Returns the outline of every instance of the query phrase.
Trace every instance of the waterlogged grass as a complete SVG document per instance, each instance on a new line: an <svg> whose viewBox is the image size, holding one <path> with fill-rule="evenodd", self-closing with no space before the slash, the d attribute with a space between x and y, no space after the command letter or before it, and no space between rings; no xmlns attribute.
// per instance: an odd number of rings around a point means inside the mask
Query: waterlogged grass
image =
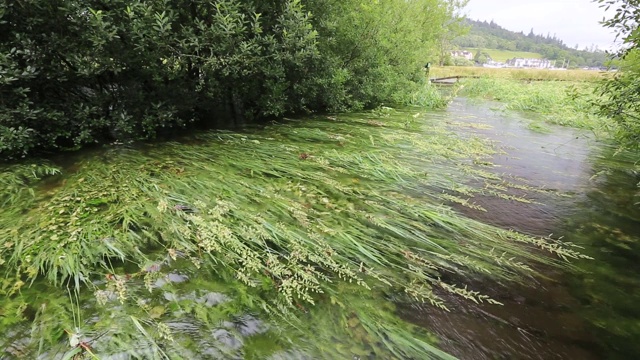
<svg viewBox="0 0 640 360"><path fill-rule="evenodd" d="M152 270L143 279L135 276L126 280L126 285L118 285L118 279L103 282L103 288L94 292L81 291L70 300L63 290L40 284L22 290L20 295L3 301L3 337L0 341L4 358L62 359L74 356L86 358L130 358L153 359L171 358L200 359L207 358L224 359L302 359L311 357L329 359L361 357L386 358L438 358L447 359L451 357L433 347L437 340L425 330L402 321L395 314L395 306L378 291L363 292L357 285L345 283L335 284L340 297L326 296L314 306L297 308L295 313L276 313L271 316L260 307L269 305L261 299L260 290L249 288L232 278L220 278L216 272L206 267L195 268L185 259L174 260L168 255L157 258ZM35 312L32 325L27 319L31 310ZM121 276L128 270L119 266L116 270ZM71 346L75 340L83 345Z"/></svg>
<svg viewBox="0 0 640 360"><path fill-rule="evenodd" d="M142 358L215 357L283 358L298 351L317 357L445 358L429 335L397 319L384 294L404 294L407 300L425 302L446 309L442 294L453 294L477 302L497 303L465 286L465 278L520 281L533 274L531 263L566 264L565 259L582 257L568 245L499 229L462 217L443 204L453 201L474 208L472 196L479 191L521 202L527 199L509 195L509 184L483 168L492 152L491 144L477 138L461 138L451 133L444 123L418 113L383 108L369 114L317 118L312 121L291 121L244 133L210 132L182 141L138 148L116 147L80 160L68 171L51 166L25 165L4 168L0 181L11 185L0 189L0 259L2 303L0 329L6 336L4 356L20 357L127 356ZM266 328L249 337L232 335L241 329L228 319L253 313ZM486 185L477 189L467 185L470 179ZM339 338L341 346L328 345Z"/></svg>
<svg viewBox="0 0 640 360"><path fill-rule="evenodd" d="M504 109L538 114L541 120L546 123L590 130L599 137L610 137L615 131L616 125L611 121L596 114L596 108L594 104L596 97L594 93L595 85L589 83L575 82L528 82L489 78L465 79L464 87L461 91L461 95L473 98L478 98L498 101L504 103ZM546 133L549 129L539 122L532 122L530 129Z"/></svg>

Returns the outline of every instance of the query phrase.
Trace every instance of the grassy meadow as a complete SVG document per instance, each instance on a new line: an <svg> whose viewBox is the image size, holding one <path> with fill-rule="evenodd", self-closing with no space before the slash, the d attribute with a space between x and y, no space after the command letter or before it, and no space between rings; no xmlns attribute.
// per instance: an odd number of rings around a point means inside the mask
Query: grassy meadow
<svg viewBox="0 0 640 360"><path fill-rule="evenodd" d="M538 59L543 57L541 54L533 52L517 51L502 50L494 49L486 49L468 48L463 49L471 52L475 54L479 50L488 53L494 61L503 62L510 59L517 58L533 58Z"/></svg>
<svg viewBox="0 0 640 360"><path fill-rule="evenodd" d="M449 66L447 67L433 67L430 72L430 77L435 78L455 76L486 77L497 79L526 80L566 81L587 82L597 82L611 75L613 73L578 69L572 70L525 69L515 68L495 68L473 67L461 67Z"/></svg>
<svg viewBox="0 0 640 360"><path fill-rule="evenodd" d="M501 102L503 110L521 111L535 115L530 126L532 130L544 132L550 131L544 124L553 124L591 130L598 138L613 138L619 130L615 122L598 115L598 102L603 100L597 93L597 87L603 80L613 76L612 72L581 70L564 70L464 67L434 67L429 74L431 78L459 76L466 77L458 85L459 95L474 98Z"/></svg>

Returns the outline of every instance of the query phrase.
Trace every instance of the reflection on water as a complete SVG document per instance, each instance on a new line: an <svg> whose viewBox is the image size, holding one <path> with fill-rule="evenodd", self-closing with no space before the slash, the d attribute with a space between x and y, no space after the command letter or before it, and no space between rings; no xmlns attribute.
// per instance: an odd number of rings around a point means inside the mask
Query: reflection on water
<svg viewBox="0 0 640 360"><path fill-rule="evenodd" d="M640 199L637 185L640 180L637 154L614 154L614 150L595 140L585 132L553 126L553 133L540 134L527 129L527 120L512 113L503 114L490 109L491 104L472 104L463 99L456 99L443 119L466 133L480 134L495 140L503 151L494 157L495 166L491 170L532 186L550 190L527 193L533 203L528 204L481 196L474 199L487 213L460 207L459 211L485 222L542 236L553 234L583 247L585 253L596 259L575 264L582 270L571 274L561 273L557 270L541 269L549 279L531 281L526 285L487 289L480 283L477 287L502 302L504 306L471 305L467 302L460 302L448 313L413 304L405 306L401 312L406 319L433 329L443 340L441 344L445 350L463 359L626 359L640 357L640 269Z"/></svg>

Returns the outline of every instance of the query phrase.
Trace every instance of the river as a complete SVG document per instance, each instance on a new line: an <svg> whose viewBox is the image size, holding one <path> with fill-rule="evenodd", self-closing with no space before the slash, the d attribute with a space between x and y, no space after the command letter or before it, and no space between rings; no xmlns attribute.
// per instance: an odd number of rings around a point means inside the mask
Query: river
<svg viewBox="0 0 640 360"><path fill-rule="evenodd" d="M593 260L572 260L570 270L536 264L540 277L524 277L521 283L475 279L470 285L504 305L479 304L446 294L448 312L426 304L410 303L403 297L374 290L366 294L346 284L336 286L334 295L323 295L315 307L301 308L297 323L272 324L260 317L271 311L234 278L225 277L213 267L200 270L199 260L171 249L168 253L157 246L146 257L147 265L115 262L113 272L121 275L93 280L93 290L83 291L70 304L67 290L50 286L43 280L21 290L20 296L0 303L0 324L6 331L0 342L0 358L69 359L74 353L89 356L83 349L95 349L101 359L160 358L198 358L297 359L320 358L381 359L382 348L394 343L389 337L407 330L397 316L416 326L410 332L438 342L439 348L460 359L628 359L640 356L640 228L639 159L638 153L616 152L614 148L583 131L549 125L550 132L530 131L528 118L520 114L493 110L501 104L455 99L446 111L423 112L415 108L388 115L421 122L423 138L428 139L437 123L471 142L479 138L491 141L498 151L490 158L478 162L483 169L512 184L499 192L529 201L516 201L495 195L500 183L489 184L485 179L457 174L451 178L483 191L472 197L473 207L448 204L466 216L505 229L512 229L534 236L560 238L575 245ZM85 178L75 174L87 158L95 164L110 164L113 152L124 153L122 165L133 170L153 165L148 179L170 172L174 178L190 172L186 161L163 162L164 154L152 146L141 150L153 163L127 158L132 149L98 150L51 159L64 168L66 174L40 186L45 203L68 183L84 184ZM348 146L354 131L339 133L333 116L314 127L299 144L328 142L324 130L329 128L331 146L338 149ZM227 147L215 151L215 161L234 170L226 176L241 179L254 177L254 170L235 163ZM242 134L237 155L270 141L288 141L288 134L268 133L258 139ZM103 211L109 200L106 189L95 189L101 195L86 207L93 212ZM295 160L301 162L313 157L314 150L281 147L282 154L292 153ZM211 174L216 171L216 163L197 159L189 165ZM368 163L342 159L341 152L331 150L337 160L360 166ZM375 163L365 170L382 177L387 175ZM364 121L362 125L377 129L385 119ZM364 140L372 146L382 140L373 133ZM191 207L177 204L173 210L198 213ZM147 218L156 208L142 202ZM354 184L362 181L350 175L343 180ZM157 345L150 338L160 339L170 345ZM200 144L203 140L186 140L181 143ZM448 172L458 169L438 167L437 171ZM354 114L349 116L366 119L369 115ZM266 174L272 178L280 174L274 171ZM182 151L180 143L169 145ZM333 199L321 199L328 206ZM431 185L437 189L442 179ZM229 144L235 138L223 138ZM105 237L107 245L114 241Z"/></svg>
<svg viewBox="0 0 640 360"><path fill-rule="evenodd" d="M435 330L442 340L445 351L464 359L631 359L640 356L640 259L640 168L636 162L640 160L638 153L615 153L615 148L597 140L588 132L555 126L550 126L551 132L543 133L528 130L528 117L512 112L495 111L501 107L496 103L479 103L458 97L441 119L453 123L464 132L484 136L496 141L502 152L493 157L494 172L515 177L529 185L550 190L546 192L529 192L529 198L536 202L527 204L490 197L476 197L475 201L488 211L476 211L463 207L457 209L469 216L498 226L541 236L552 234L579 246L594 259L576 262L577 270L568 274L545 268L549 279L536 280L526 285L497 287L486 289L502 302L505 306L471 306L466 302L458 302L458 307L449 313L418 305L405 306L403 316L409 320Z"/></svg>

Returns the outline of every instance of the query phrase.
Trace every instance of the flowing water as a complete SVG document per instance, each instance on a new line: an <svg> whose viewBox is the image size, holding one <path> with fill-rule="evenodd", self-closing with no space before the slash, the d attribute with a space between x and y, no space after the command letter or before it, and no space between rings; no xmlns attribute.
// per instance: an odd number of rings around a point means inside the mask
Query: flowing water
<svg viewBox="0 0 640 360"><path fill-rule="evenodd" d="M630 359L640 357L640 218L640 167L635 162L640 160L639 153L615 153L615 149L595 140L588 132L553 126L551 133L538 133L528 129L529 120L515 113L494 111L500 104L472 103L464 99L456 99L442 119L462 128L462 132L482 135L494 140L503 151L494 157L494 172L512 176L530 185L546 188L549 192L529 192L530 205L487 196L473 199L487 212L458 208L469 216L499 226L542 236L552 234L582 247L584 252L595 259L574 263L579 268L573 273L563 273L548 269L541 269L549 278L518 286L508 285L485 290L502 302L505 306L479 306L460 301L451 314L418 305L406 305L402 312L405 318L434 330L443 341L442 346L450 353L464 359Z"/></svg>
<svg viewBox="0 0 640 360"><path fill-rule="evenodd" d="M306 322L280 328L260 318L260 314L247 310L253 306L251 295L225 279L211 280L217 276L210 270L196 270L186 258L159 252L146 270L146 274L163 273L133 282L130 292L150 290L151 294L138 297L136 304L118 302L118 291L82 293L75 299L80 308L70 306L66 292L39 282L21 291L23 297L42 302L42 309L26 309L28 319L40 321L39 329L10 315L24 311L23 303L6 301L0 312L0 325L11 329L0 338L0 359L25 358L28 340L39 336L69 339L56 348L39 350L40 359L61 359L79 342L97 349L109 342L120 341L123 348L136 343L133 353L141 358L157 357L164 349L151 347L140 323L143 315L153 319L171 316L165 336L173 338L175 346L164 351L175 358L212 359L220 358L281 359L316 358L310 349L323 350L340 359L373 359L369 335L359 322L367 315L378 323L397 325L394 313L429 332L415 328L411 331L429 339L435 334L442 349L461 359L630 359L640 357L640 226L640 207L638 154L620 153L582 131L556 127L549 134L528 130L528 119L517 114L493 111L499 104L471 102L457 98L446 111L431 112L426 115L425 133L429 132L429 122L445 122L462 136L490 138L501 151L483 168L529 190L509 189L513 195L525 196L531 201L527 203L479 195L471 200L486 211L460 206L455 208L468 216L497 226L539 236L553 235L582 247L582 251L595 259L576 262L573 272L539 267L545 278L528 278L521 284L475 281L474 289L490 295L504 305L478 305L453 297L447 299L451 312L446 312L427 305L402 302L393 304L389 297L375 292L365 295L348 287L341 288L345 295L336 300L350 305L343 311L337 311L325 301L306 311ZM47 334L48 330L60 332L57 322L74 323L81 327L94 329L91 333ZM133 351L112 352L104 359L129 359ZM467 186L486 186L485 182L469 177ZM134 273L136 269L120 263L121 273ZM43 191L54 189L60 183L45 183ZM60 160L71 165L67 170L72 173L75 159ZM98 310L97 301L108 305Z"/></svg>

